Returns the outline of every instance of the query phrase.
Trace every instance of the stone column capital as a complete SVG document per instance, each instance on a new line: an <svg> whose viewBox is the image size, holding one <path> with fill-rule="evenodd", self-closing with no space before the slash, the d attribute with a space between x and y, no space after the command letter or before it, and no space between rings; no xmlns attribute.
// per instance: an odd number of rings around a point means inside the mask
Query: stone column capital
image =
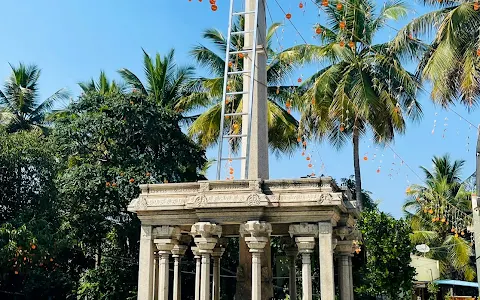
<svg viewBox="0 0 480 300"><path fill-rule="evenodd" d="M216 238L210 238L196 237L195 236L194 241L197 246L198 250L200 254L201 255L205 253L212 253L215 247L217 240Z"/></svg>
<svg viewBox="0 0 480 300"><path fill-rule="evenodd" d="M175 244L171 251L173 257L180 257L184 256L187 249L187 246L178 244Z"/></svg>
<svg viewBox="0 0 480 300"><path fill-rule="evenodd" d="M293 224L289 226L289 233L292 238L295 236L310 236L315 237L317 236L319 231L318 226L319 225L313 224L305 223L302 223L298 224Z"/></svg>
<svg viewBox="0 0 480 300"><path fill-rule="evenodd" d="M200 249L197 247L191 247L191 250L194 255L195 258L201 258L201 256Z"/></svg>
<svg viewBox="0 0 480 300"><path fill-rule="evenodd" d="M270 223L265 222L261 221L249 221L245 223L240 225L240 230L239 230L242 237L243 237L248 234L252 237L269 237L272 231L272 227Z"/></svg>
<svg viewBox="0 0 480 300"><path fill-rule="evenodd" d="M211 254L213 258L221 258L224 252L225 252L225 248L217 247L216 246L213 250L212 254Z"/></svg>
<svg viewBox="0 0 480 300"><path fill-rule="evenodd" d="M164 225L153 228L152 232L152 236L156 239L172 238L178 240L181 238L181 231L179 227L175 227Z"/></svg>
<svg viewBox="0 0 480 300"><path fill-rule="evenodd" d="M313 237L297 237L295 239L298 249L299 252L303 254L308 253L313 253L313 250L315 246L315 238Z"/></svg>
<svg viewBox="0 0 480 300"><path fill-rule="evenodd" d="M191 235L194 237L194 241L200 254L212 253L212 251L215 247L217 242L217 237L220 237L222 232L222 226L208 222L199 222L192 225L191 230Z"/></svg>
<svg viewBox="0 0 480 300"><path fill-rule="evenodd" d="M341 239L339 240L345 240L345 238L352 234L352 228L345 226L341 226L343 227L339 227L334 230L335 234Z"/></svg>
<svg viewBox="0 0 480 300"><path fill-rule="evenodd" d="M249 221L244 224L240 225L240 233L242 237L245 237L245 241L250 250L251 253L263 252L263 250L269 240L270 235L272 231L271 223L262 222L258 221ZM244 235L250 234L250 236L246 236Z"/></svg>
<svg viewBox="0 0 480 300"><path fill-rule="evenodd" d="M175 240L166 238L162 238L164 239L154 239L154 242L157 248L158 252L159 255L166 254L166 253L170 254L171 251L175 245Z"/></svg>
<svg viewBox="0 0 480 300"><path fill-rule="evenodd" d="M338 241L335 250L336 255L341 256L352 256L355 248L352 240L345 240L341 241Z"/></svg>
<svg viewBox="0 0 480 300"><path fill-rule="evenodd" d="M199 237L206 238L211 238L214 236L221 237L222 232L222 228L220 225L209 223L211 222L198 222L194 224L193 224L191 228L191 235L195 238L201 236Z"/></svg>

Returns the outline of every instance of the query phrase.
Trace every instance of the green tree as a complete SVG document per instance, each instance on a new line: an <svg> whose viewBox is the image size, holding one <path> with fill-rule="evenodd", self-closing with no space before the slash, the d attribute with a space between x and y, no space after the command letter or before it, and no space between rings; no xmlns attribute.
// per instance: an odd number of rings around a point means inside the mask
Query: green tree
<svg viewBox="0 0 480 300"><path fill-rule="evenodd" d="M85 94L86 93L94 91L103 94L121 93L125 91L125 85L121 83L118 83L114 80L110 81L107 77L104 71L101 71L98 79L96 82L93 78L89 81L83 82L78 83L78 84Z"/></svg>
<svg viewBox="0 0 480 300"><path fill-rule="evenodd" d="M363 245L366 250L366 262L360 271L362 279L356 290L362 298L369 296L373 297L382 295L387 296L391 299L412 299L408 294L413 288L413 279L415 275L415 269L410 266L411 259L410 254L413 249L409 239L409 235L411 231L409 224L402 219L398 220L387 214L376 210L364 211L359 222L359 227L363 240Z"/></svg>
<svg viewBox="0 0 480 300"><path fill-rule="evenodd" d="M84 273L78 292L80 296L95 299L128 299L136 289L138 266L139 221L134 214L127 212L127 205L140 194L138 184L150 183L194 181L200 179L199 172L206 161L204 152L183 134L178 124L180 116L167 109L152 96L148 97L142 93L115 94L104 94L92 92L81 97L55 120L53 133L58 149L58 158L63 164L58 180L59 193L66 222L65 226L82 246L86 256L92 260L89 270Z"/></svg>
<svg viewBox="0 0 480 300"><path fill-rule="evenodd" d="M475 277L474 266L471 261L472 250L470 238L466 234L466 223L461 216L467 216L471 211L470 192L466 191L460 179L460 173L464 164L463 160L452 161L448 155L440 157L433 157L433 171L421 166L425 174L425 181L423 185L413 185L407 189L408 198L404 206L404 210L413 230L411 237L412 243L417 244L424 243L429 245L432 250L425 255L429 257L440 261L441 277L472 281ZM451 224L447 216L457 214L460 219Z"/></svg>
<svg viewBox="0 0 480 300"><path fill-rule="evenodd" d="M447 106L458 100L465 105L470 107L478 102L480 91L479 81L480 77L479 69L480 43L480 4L476 1L445 1L427 0L423 3L437 9L416 18L402 30L403 34L414 37L434 37L430 47L425 53L418 67L418 74L432 83L431 98L437 103Z"/></svg>
<svg viewBox="0 0 480 300"><path fill-rule="evenodd" d="M128 69L124 68L118 71L119 73L131 91L139 93L144 96L148 96L156 101L161 107L181 113L187 112L205 103L206 99L203 94L199 92L199 87L194 78L194 67L190 66L178 66L175 62L174 56L175 52L172 48L163 58L158 52L154 59L148 55L143 48L143 61L146 84L142 83L138 76Z"/></svg>
<svg viewBox="0 0 480 300"><path fill-rule="evenodd" d="M269 143L271 150L278 152L289 152L297 147L298 123L294 117L283 108L295 87L285 84L295 65L292 59L293 55L291 48L277 54L272 47L272 39L282 24L274 23L269 27L266 38L266 51L268 55L267 70L268 124ZM223 83L225 63L225 52L227 44L227 38L217 29L207 29L203 34L204 38L215 45L216 49L212 49L202 45L198 45L192 49L191 54L200 66L204 68L212 77L196 80L208 101L202 103L206 110L190 125L189 134L205 148L216 144L219 138L223 90ZM243 91L243 75L233 75L226 85L232 91ZM241 111L243 106L242 101L242 95L230 96L227 106L230 111ZM236 55L232 55L231 59L228 63L231 71L243 70L243 60ZM237 132L241 132L241 119L232 117L224 130ZM237 35L232 37L230 47L231 51L237 51L243 49L243 36ZM233 25L232 31L242 31L244 27L244 19L240 17ZM232 145L238 145L238 138Z"/></svg>
<svg viewBox="0 0 480 300"><path fill-rule="evenodd" d="M363 208L366 210L374 210L378 209L377 203L371 198L372 193L370 191L362 190L362 200ZM352 195L352 199L356 199L357 195L355 189L356 185L355 183L354 176L350 176L349 178L342 178L341 181L341 185L347 187Z"/></svg>
<svg viewBox="0 0 480 300"><path fill-rule="evenodd" d="M375 34L385 26L388 20L397 20L407 15L407 10L402 1L387 2L376 16L374 3L367 0L349 0L344 2L343 8L339 10L332 4L324 8L329 26L318 25L314 27L321 33L319 37L322 45L301 45L297 51L306 61L317 60L326 62L327 66L306 80L301 87L304 91L303 97L296 104L302 112L301 127L306 137L321 138L327 137L335 147L340 147L352 139L354 170L358 206L362 209L361 196L361 179L359 149L359 143L361 136L367 133L369 129L373 132L375 142L387 143L394 139L396 133L405 133L407 117L417 121L422 115L421 107L416 98L417 91L420 87L419 79L415 75L408 72L402 65L402 60L414 58L424 45L413 39L409 39L400 33L393 40L380 44L373 44Z"/></svg>
<svg viewBox="0 0 480 300"><path fill-rule="evenodd" d="M68 231L64 231L61 226L62 222L58 209L57 192L54 182L57 172L57 163L54 156L54 147L50 140L36 131L28 132L8 133L0 128L0 188L0 264L0 298L9 298L7 293L16 293L30 299L47 299L51 297L66 299L74 288L84 261L81 253L71 240Z"/></svg>
<svg viewBox="0 0 480 300"><path fill-rule="evenodd" d="M0 124L4 124L9 132L15 132L23 130L37 129L46 130L45 118L46 114L50 111L55 102L59 100L64 100L68 98L68 93L63 89L59 90L42 102L39 98L38 82L41 72L37 65L25 65L21 62L18 67L10 65L12 72L10 76L4 85L4 90L0 92Z"/></svg>

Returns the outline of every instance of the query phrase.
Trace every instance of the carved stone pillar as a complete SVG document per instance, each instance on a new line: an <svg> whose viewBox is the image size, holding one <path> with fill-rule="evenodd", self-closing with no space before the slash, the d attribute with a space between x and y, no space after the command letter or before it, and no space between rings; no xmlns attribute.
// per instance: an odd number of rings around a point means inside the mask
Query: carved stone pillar
<svg viewBox="0 0 480 300"><path fill-rule="evenodd" d="M351 300L350 295L349 287L350 281L348 269L348 256L344 255L339 255L337 258L339 283L340 299L341 300Z"/></svg>
<svg viewBox="0 0 480 300"><path fill-rule="evenodd" d="M348 265L349 278L350 286L349 284L350 295L350 299L353 300L354 300L354 288L352 267L353 267L352 261L352 257L350 256L348 257L348 261L349 267Z"/></svg>
<svg viewBox="0 0 480 300"><path fill-rule="evenodd" d="M176 244L173 248L171 252L174 260L174 269L173 290L173 300L181 300L181 275L180 264L181 260L185 253L188 246Z"/></svg>
<svg viewBox="0 0 480 300"><path fill-rule="evenodd" d="M338 241L335 251L337 257L338 279L340 296L340 300L353 300L353 286L351 278L352 275L351 264L350 262L353 251L353 244L351 240Z"/></svg>
<svg viewBox="0 0 480 300"><path fill-rule="evenodd" d="M302 256L302 300L312 300L312 287L311 266L311 255L315 246L315 237L297 237L296 241L299 251Z"/></svg>
<svg viewBox="0 0 480 300"><path fill-rule="evenodd" d="M172 239L156 239L154 240L158 250L159 260L158 258L159 264L158 287L158 300L168 300L169 276L169 259L170 253L174 245Z"/></svg>
<svg viewBox="0 0 480 300"><path fill-rule="evenodd" d="M201 266L200 293L200 300L210 300L210 257L217 242L217 237L221 237L221 226L207 222L199 222L191 226L191 233L202 257Z"/></svg>
<svg viewBox="0 0 480 300"><path fill-rule="evenodd" d="M142 299L149 300L153 299L154 280L154 244L152 238L152 226L146 225L142 225L140 231L141 231L140 236L139 264L138 289L138 299Z"/></svg>
<svg viewBox="0 0 480 300"><path fill-rule="evenodd" d="M248 222L240 226L240 234L245 237L245 241L250 250L250 252L252 255L252 275L251 300L262 300L262 276L261 255L266 245L269 241L270 234L272 230L271 224L265 222L255 221L248 221Z"/></svg>
<svg viewBox="0 0 480 300"><path fill-rule="evenodd" d="M169 292L168 293L169 283L169 257L173 248L177 242L181 235L180 229L176 227L164 226L160 226L153 229L153 235L159 238L155 238L154 241L158 251L159 270L158 275L158 300L168 300Z"/></svg>
<svg viewBox="0 0 480 300"><path fill-rule="evenodd" d="M321 299L334 299L335 297L334 270L333 261L333 251L334 247L332 241L332 224L329 222L321 222L318 224L319 232L319 257L320 279Z"/></svg>
<svg viewBox="0 0 480 300"><path fill-rule="evenodd" d="M212 255L213 259L213 271L212 296L212 300L220 300L220 260L225 250L224 248L216 247L213 251Z"/></svg>
<svg viewBox="0 0 480 300"><path fill-rule="evenodd" d="M159 265L159 259L158 252L155 251L154 254L154 265L153 290L153 298L154 300L158 300L158 280L159 268L158 263Z"/></svg>
<svg viewBox="0 0 480 300"><path fill-rule="evenodd" d="M201 255L199 251L198 247L193 247L191 248L194 255L194 258L196 263L195 280L195 300L200 300L200 292L201 272Z"/></svg>
<svg viewBox="0 0 480 300"><path fill-rule="evenodd" d="M311 264L311 255L314 251L315 243L315 238L318 234L318 226L315 224L311 224L304 223L300 224L290 225L289 232L292 237L295 236L295 241L299 252L302 256L302 300L312 300L312 287Z"/></svg>
<svg viewBox="0 0 480 300"><path fill-rule="evenodd" d="M290 247L286 249L286 253L288 257L289 265L289 299L292 300L297 300L296 279L296 257L298 253L298 249L294 247Z"/></svg>

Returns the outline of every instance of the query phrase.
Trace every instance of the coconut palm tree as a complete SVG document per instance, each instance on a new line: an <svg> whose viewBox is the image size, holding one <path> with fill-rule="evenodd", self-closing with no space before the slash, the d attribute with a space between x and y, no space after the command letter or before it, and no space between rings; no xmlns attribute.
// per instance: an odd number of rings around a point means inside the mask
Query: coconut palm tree
<svg viewBox="0 0 480 300"><path fill-rule="evenodd" d="M125 85L122 83L118 83L114 80L110 81L107 77L104 71L101 71L98 79L96 82L93 78L89 81L83 82L78 83L78 84L84 93L95 91L101 94L121 93L125 91Z"/></svg>
<svg viewBox="0 0 480 300"><path fill-rule="evenodd" d="M407 15L407 9L401 1L386 3L376 16L373 2L366 0L347 0L340 6L331 4L322 8L326 13L328 26L317 24L314 29L318 36L321 45L303 45L297 51L306 61L319 60L327 65L305 81L301 86L304 95L294 104L302 111L301 130L307 138L328 138L334 146L341 147L350 140L353 144L354 171L356 198L359 208L362 208L360 157L359 140L370 128L377 143L387 143L393 140L396 134L405 132L407 117L417 121L422 115L421 107L416 98L416 94L420 86L419 78L408 72L402 65L402 60L416 58L424 48L423 44L416 40L408 38L401 33L391 41L379 44L373 44L375 34L384 27L388 20L397 20Z"/></svg>
<svg viewBox="0 0 480 300"><path fill-rule="evenodd" d="M269 147L278 154L292 151L297 145L298 123L294 117L284 108L286 101L291 94L295 87L291 85L285 85L295 65L294 55L291 49L276 53L272 46L272 39L281 24L275 22L267 29L266 44L266 51L268 55L267 69L268 125ZM192 123L189 129L189 134L205 148L217 144L219 135L222 103L223 82L225 63L225 55L227 40L220 30L208 29L203 34L204 38L215 45L215 49L200 45L193 48L191 54L198 64L206 70L212 76L199 78L198 82L209 101L206 105L207 109ZM227 88L237 91L243 91L243 75L229 77ZM230 111L242 111L242 96L231 97L228 104ZM231 40L231 51L241 50L243 46L243 35L234 35ZM228 63L232 70L243 70L243 60L233 56ZM241 31L244 27L244 19L239 17L233 25L232 31ZM241 132L241 125L236 126L236 121L232 119L229 126L224 130L231 130L233 125L236 132ZM234 149L239 143L232 143Z"/></svg>
<svg viewBox="0 0 480 300"><path fill-rule="evenodd" d="M174 57L175 52L172 48L163 58L158 52L153 59L143 49L144 70L146 83L145 84L131 71L125 68L118 71L125 82L132 92L138 92L150 97L164 108L174 110L180 113L189 111L196 108L204 105L208 100L200 90L199 84L194 79L194 67L190 66L179 67L175 62Z"/></svg>
<svg viewBox="0 0 480 300"><path fill-rule="evenodd" d="M21 63L17 66L10 65L12 72L10 76L5 83L3 91L0 90L0 124L4 124L9 132L15 132L23 130L39 129L43 131L46 130L46 123L45 119L46 115L51 109L55 102L59 100L67 100L68 94L64 88L57 91L52 95L43 101L39 100L38 82L41 72L37 65L26 65Z"/></svg>
<svg viewBox="0 0 480 300"><path fill-rule="evenodd" d="M433 157L433 170L431 171L424 167L421 167L425 175L424 185L413 185L407 189L408 198L404 205L404 209L407 219L411 224L413 231L411 238L413 244L428 244L432 250L425 255L429 257L440 261L440 270L443 277L457 279L473 280L475 276L475 271L470 259L472 253L471 238L466 231L467 221L463 218L471 211L470 192L466 191L464 186L460 179L460 173L464 164L463 159L452 162L449 156ZM452 218L455 214L458 218Z"/></svg>
<svg viewBox="0 0 480 300"><path fill-rule="evenodd" d="M425 36L429 38L434 34L431 46L422 59L417 70L423 79L429 80L432 84L431 98L436 102L446 106L457 100L470 107L478 102L480 94L480 37L480 3L476 0L451 0L447 1L425 0L425 4L437 8L436 10L415 18L408 26L403 29L404 34L411 34L414 38Z"/></svg>

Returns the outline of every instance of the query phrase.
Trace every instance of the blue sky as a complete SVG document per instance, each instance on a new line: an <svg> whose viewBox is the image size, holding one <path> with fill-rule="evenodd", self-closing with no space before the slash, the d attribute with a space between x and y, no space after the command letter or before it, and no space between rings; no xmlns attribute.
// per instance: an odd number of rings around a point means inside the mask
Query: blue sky
<svg viewBox="0 0 480 300"><path fill-rule="evenodd" d="M176 56L178 64L189 64L193 62L187 52L196 44L205 43L200 36L204 29L214 27L226 32L228 17L228 0L217 0L218 12L212 12L208 1L189 0L119 0L68 0L24 0L21 5L16 0L1 0L0 10L4 12L1 22L0 33L2 44L0 48L0 80L5 79L9 73L9 63L16 64L21 61L27 63L36 63L43 69L40 83L42 95L47 96L64 87L69 89L74 98L80 93L77 83L98 75L102 69L113 79L118 79L117 70L126 67L138 74L142 75L142 46L150 55L156 52L165 53L172 48L176 48ZM475 156L476 128L480 114L478 109L470 114L460 105L452 109L463 117L434 106L429 99L428 92L418 96L425 112L422 122L408 125L406 135L398 137L391 148L376 147L366 136L361 145L361 154L367 156L369 160L361 162L363 187L373 193L373 198L379 200L381 209L401 217L401 207L405 198L405 189L409 184L421 182L420 164L430 168L432 156L450 153L453 159L465 159L464 178L474 172ZM298 8L299 1L287 0L278 0L279 6L292 14L292 20L300 34L288 22L279 33L279 42L285 48L306 41L314 44L312 25L324 19L310 1L306 1L305 12ZM327 144L310 145L316 173L329 175L339 179L353 174L352 149L348 146L338 151ZM300 151L290 157L270 157L270 178L293 178L311 174L305 158L301 156ZM411 12L404 22L389 22L395 28L400 28L406 21L428 10L420 4L410 1ZM273 19L267 16L267 21L284 22L285 18L275 0L268 0L268 6ZM313 66L300 71L290 80L295 81L300 76L307 77L320 66ZM388 27L378 35L378 40L386 40L397 32ZM214 148L207 151L210 157L217 156ZM214 179L214 167L209 176ZM433 135L434 122L436 126Z"/></svg>

